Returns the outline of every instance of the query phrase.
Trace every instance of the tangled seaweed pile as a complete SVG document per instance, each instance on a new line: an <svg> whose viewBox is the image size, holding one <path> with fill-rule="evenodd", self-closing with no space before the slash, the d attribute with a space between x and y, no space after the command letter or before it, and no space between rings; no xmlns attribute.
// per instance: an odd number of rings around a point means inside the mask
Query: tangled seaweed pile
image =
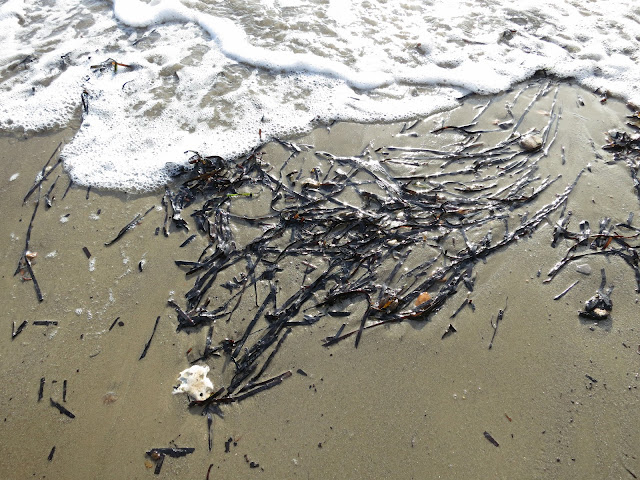
<svg viewBox="0 0 640 480"><path fill-rule="evenodd" d="M513 116L513 104L507 105L505 119L484 130L478 127L488 102L468 125L444 125L429 134L450 136L453 142L445 148L369 147L358 156L338 156L309 146L280 141L289 156L281 164L267 163L259 150L234 163L193 152L189 179L173 191L167 188L163 201L166 211L164 230L190 228L182 213L188 209L199 231L207 235L209 242L196 261L175 261L195 282L186 295L186 307L170 300L177 313L180 331L209 326L204 352L192 364L223 353L236 368L229 382L204 401L193 401L191 405L204 406L203 415L218 411L219 405L236 402L281 383L291 372L263 379L271 361L293 328L360 315L350 330L338 320L335 334L324 339L326 348L353 336L357 348L365 330L398 322L426 320L461 288L474 289L474 265L535 231L543 221L555 222L554 245L561 237L577 242L549 274L548 280L577 256L576 250L594 241L592 253L617 253L637 271L637 252L621 236L609 233L607 220L594 236L583 224L578 234L567 230L571 213L566 211L567 201L584 170L568 181L539 175L539 166L556 138L560 117L552 81L539 87L519 117ZM214 341L213 323L222 319L233 323L241 305L251 305L256 311L239 336ZM522 133L518 130L533 106L543 98L551 101L546 125ZM212 306L213 287L220 285L230 292L226 298ZM485 134L502 137L489 148L483 143ZM288 292L286 285L296 282L296 275L301 275L300 288ZM399 135L411 135L418 122L403 127ZM313 161L310 177L303 177L301 167ZM458 310L473 305L467 298ZM564 182L558 192L549 187ZM613 242L621 248L604 250ZM252 215L244 213L250 201Z"/></svg>

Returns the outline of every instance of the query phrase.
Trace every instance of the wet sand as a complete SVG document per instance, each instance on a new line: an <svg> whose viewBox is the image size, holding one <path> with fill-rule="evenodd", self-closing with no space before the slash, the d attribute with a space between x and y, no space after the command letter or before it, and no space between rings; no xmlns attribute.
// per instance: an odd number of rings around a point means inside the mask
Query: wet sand
<svg viewBox="0 0 640 480"><path fill-rule="evenodd" d="M571 244L563 242L551 249L554 214L531 235L474 266L475 290L460 289L440 311L423 322L407 322L366 331L357 350L350 340L325 349L321 339L334 334L344 319L294 330L269 368L272 374L301 369L309 376L295 374L276 388L224 409L224 418L213 417L212 452L208 452L207 419L188 409L186 397L170 394L178 373L187 366L186 351L203 349L206 332L176 334L177 318L166 299L181 299L192 283L173 261L196 259L206 241L201 238L179 249L189 234L174 230L169 237L154 234L164 221L160 191L144 195L91 191L75 186L61 199L69 180L62 171L50 210L41 202L34 221L30 247L39 254L32 266L45 298L38 303L32 283L14 275L35 203L35 195L22 205L22 199L56 145L73 133L66 131L40 136L0 139L0 189L3 224L1 266L4 333L0 337L4 453L0 461L1 478L155 478L146 450L173 445L196 448L190 456L166 459L158 478L204 478L211 463L211 478L628 478L640 475L640 435L636 420L640 366L637 293L634 272L617 257L594 256L567 266L549 284L542 281ZM608 129L624 129L626 106L612 99L601 105L599 97L578 87L561 84L557 102L563 108L557 139L540 163L539 176L563 176L539 201L548 203L589 164L568 202L573 230L584 219L595 229L602 218L610 216L613 224L624 222L639 203L626 164L612 162L611 154L601 149ZM398 134L403 124L377 125L336 124L295 140L338 155L358 155L365 147L434 145L450 143L456 134L432 135L428 132L444 124L467 124L489 98L469 97L460 108L425 119L415 130L417 138ZM600 269L605 267L608 284L615 284L611 319L597 323L580 319L576 313L600 286ZM530 111L519 131L546 126L553 90ZM485 125L504 119L504 104L513 100L514 92L495 98L483 117ZM104 247L131 219L156 204L144 221L115 244ZM227 378L232 368L221 359L210 361L212 379ZM264 159L275 164L288 154L276 144L264 148ZM508 304L491 350L492 319ZM158 316L162 317L145 359L138 360ZM224 335L242 331L246 322L216 326ZM297 167L307 172L315 165L312 154L299 158ZM467 296L477 306L449 318ZM300 285L301 271L292 271L286 290ZM536 89L529 89L518 99L518 109L527 105ZM49 399L63 404L76 418L61 415ZM27 320L28 325L13 341L9 330ZM553 298L578 279L579 283L557 302ZM576 264L589 264L592 274L578 273ZM223 300L226 290L220 287L212 301ZM451 322L458 332L441 338ZM33 325L42 320L58 321L56 326ZM44 377L43 400L37 397ZM353 328L360 316L347 319ZM487 431L500 446L486 440ZM68 388L63 402L63 381Z"/></svg>

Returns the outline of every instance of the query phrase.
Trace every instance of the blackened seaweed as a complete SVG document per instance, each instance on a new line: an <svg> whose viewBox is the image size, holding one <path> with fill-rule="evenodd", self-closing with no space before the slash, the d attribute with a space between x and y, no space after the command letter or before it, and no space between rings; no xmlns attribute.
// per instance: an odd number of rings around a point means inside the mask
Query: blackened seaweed
<svg viewBox="0 0 640 480"><path fill-rule="evenodd" d="M20 334L28 324L28 321L24 320L18 327L19 328L15 329L15 322L13 322L12 327L12 340Z"/></svg>
<svg viewBox="0 0 640 480"><path fill-rule="evenodd" d="M504 316L504 312L506 311L507 305L507 300L505 300L505 305L504 309L500 309L496 318L496 321L494 325L493 320L492 318L491 323L493 330L493 334L491 340L489 344L488 349L491 350L497 333L500 322L503 320Z"/></svg>
<svg viewBox="0 0 640 480"><path fill-rule="evenodd" d="M447 329L443 334L441 338L443 339L457 332L456 328L451 324L450 323Z"/></svg>
<svg viewBox="0 0 640 480"><path fill-rule="evenodd" d="M33 321L32 324L38 326L52 326L50 325L56 326L58 325L58 321L44 321L40 320L42 321Z"/></svg>
<svg viewBox="0 0 640 480"><path fill-rule="evenodd" d="M39 178L34 183L23 199L23 205L33 193L36 189L40 189L43 183L48 177L62 161L60 157L54 167L53 167L47 172L47 168L49 164L59 150L62 145L62 142L60 142L51 155L46 163L43 167L39 176Z"/></svg>
<svg viewBox="0 0 640 480"><path fill-rule="evenodd" d="M165 459L165 455L163 454L157 454L156 467L155 465L154 474L158 476L161 472L162 467Z"/></svg>
<svg viewBox="0 0 640 480"><path fill-rule="evenodd" d="M471 305L471 300L469 299L465 299L463 302L450 317L452 319L456 317L462 310L465 306L470 305Z"/></svg>
<svg viewBox="0 0 640 480"><path fill-rule="evenodd" d="M121 317L115 317L117 318L113 321L108 330L111 331L114 327L120 318Z"/></svg>
<svg viewBox="0 0 640 480"><path fill-rule="evenodd" d="M114 239L104 244L106 246L110 246L121 238L125 233L134 228L143 220L145 216L155 208L155 206L151 206L145 213L136 215L133 220L123 227Z"/></svg>
<svg viewBox="0 0 640 480"><path fill-rule="evenodd" d="M18 263L18 266L14 275L20 272L25 263L30 262L26 255L29 250L31 234L35 217L40 203L40 190L39 188L38 196L35 203L34 209L32 213L25 237L25 247L22 255Z"/></svg>
<svg viewBox="0 0 640 480"><path fill-rule="evenodd" d="M211 432L213 420L211 413L207 413L207 423L208 429L207 427L208 433L208 449L211 453L212 449L212 436Z"/></svg>
<svg viewBox="0 0 640 480"><path fill-rule="evenodd" d="M270 364L272 360L279 350L287 337L291 332L291 328L287 328L287 329L278 342L269 356L268 356L261 369L251 380L251 382L255 382L264 372Z"/></svg>
<svg viewBox="0 0 640 480"><path fill-rule="evenodd" d="M55 407L60 413L65 415L70 418L73 419L75 418L75 415L59 403L50 398L50 400L51 406Z"/></svg>
<svg viewBox="0 0 640 480"><path fill-rule="evenodd" d="M41 377L39 386L38 397L38 402L40 402L41 401L43 397L45 381L45 377Z"/></svg>
<svg viewBox="0 0 640 480"><path fill-rule="evenodd" d="M57 175L59 176L52 183L47 191L44 196L45 204L47 208L51 208L52 206L52 202L55 197L52 197L51 195L55 187L57 182L61 175Z"/></svg>
<svg viewBox="0 0 640 480"><path fill-rule="evenodd" d="M25 254L23 258L24 258L24 265L28 272L32 282L33 282L34 287L38 301L43 302L43 296L40 288L32 268L30 261Z"/></svg>
<svg viewBox="0 0 640 480"><path fill-rule="evenodd" d="M196 237L196 235L194 234L189 237L179 246L180 248L184 247L193 241Z"/></svg>
<svg viewBox="0 0 640 480"><path fill-rule="evenodd" d="M199 328L221 319L235 323L241 302L255 304L257 308L234 337L217 343L235 369L224 395L210 404L230 403L257 387L271 359L293 327L331 321L352 312L361 316L346 334L346 324L322 342L327 347L353 336L357 346L368 329L405 321L426 321L463 287L473 292L475 265L532 233L546 220L555 225L553 244L569 234L570 213L565 214L569 197L581 177L581 172L553 197L548 193L561 177L541 177L537 166L553 142L561 115L554 99L552 113L541 132L542 148L529 152L517 145L524 135L516 130L535 103L551 89L551 82L542 86L519 119L508 110L511 121L496 130L506 136L496 144L481 147L483 132L470 125L462 126L469 138L441 150L390 146L373 151L369 146L359 156L340 156L316 150L314 162L321 162L305 177L302 167L294 172L285 168L291 157L273 172L258 150L229 164L193 152L194 176L173 192L167 189L164 200L177 213L187 204L203 199L192 214L197 230L209 236L209 244L194 261L175 261L194 280L182 306L170 301L178 316L178 330ZM238 192L255 191L258 185L270 211L254 217L239 214L229 204ZM294 270L300 273L300 289L275 297L273 285ZM237 243L233 232L247 225L261 232L244 244ZM210 290L222 284L230 294L209 306ZM184 228L184 218L167 216L176 228ZM443 166L420 172L418 167L429 163ZM303 157L303 151L283 143L283 147ZM465 300L456 313L466 305L473 309L472 300ZM258 298L265 288L272 287L266 298ZM542 193L552 200L541 205ZM417 262L415 252L427 254ZM606 225L602 234L612 237ZM245 201L261 201L256 195ZM505 313L500 310L498 324Z"/></svg>
<svg viewBox="0 0 640 480"><path fill-rule="evenodd" d="M69 191L72 185L73 185L73 181L70 179L69 178L69 182L62 197L62 199L64 199Z"/></svg>
<svg viewBox="0 0 640 480"><path fill-rule="evenodd" d="M142 360L146 355L156 331L159 321L161 317L159 315L156 319L151 335L144 348L138 360Z"/></svg>
<svg viewBox="0 0 640 480"><path fill-rule="evenodd" d="M165 455L173 458L177 458L185 456L190 454L194 452L196 448L190 447L170 447L166 448L153 448L146 452L147 455L151 456L154 454Z"/></svg>
<svg viewBox="0 0 640 480"><path fill-rule="evenodd" d="M48 456L48 460L50 463L53 459L56 448L57 447L53 446Z"/></svg>
<svg viewBox="0 0 640 480"><path fill-rule="evenodd" d="M499 443L492 437L493 436L486 431L484 433L484 437L492 444L496 447L499 447Z"/></svg>

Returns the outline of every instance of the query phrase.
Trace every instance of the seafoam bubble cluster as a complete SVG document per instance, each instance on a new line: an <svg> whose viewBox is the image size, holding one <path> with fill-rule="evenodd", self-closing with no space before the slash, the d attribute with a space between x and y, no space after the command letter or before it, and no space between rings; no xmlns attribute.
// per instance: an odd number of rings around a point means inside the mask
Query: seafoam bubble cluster
<svg viewBox="0 0 640 480"><path fill-rule="evenodd" d="M454 105L459 97L469 92L492 93L501 91L539 71L574 79L591 89L602 88L640 104L640 7L627 0L598 0L590 2L546 0L515 2L495 0L485 2L409 0L398 2L331 0L321 3L311 0L173 0L93 2L8 0L0 8L0 129L14 131L34 131L63 127L82 112L82 127L63 151L66 167L76 183L120 190L148 190L162 185L168 178L167 164L186 163L186 149L230 157L241 154L272 137L299 134L316 123L334 120L388 121L428 114ZM132 67L94 68L109 58ZM87 112L81 110L81 95L89 102Z"/></svg>

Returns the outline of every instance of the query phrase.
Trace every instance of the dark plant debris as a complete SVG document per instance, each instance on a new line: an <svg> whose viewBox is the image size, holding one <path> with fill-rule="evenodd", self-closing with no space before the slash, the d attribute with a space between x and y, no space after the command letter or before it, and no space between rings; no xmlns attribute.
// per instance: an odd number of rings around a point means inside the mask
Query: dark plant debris
<svg viewBox="0 0 640 480"><path fill-rule="evenodd" d="M484 433L484 437L493 445L496 447L499 447L499 443L495 440L491 434L486 431Z"/></svg>
<svg viewBox="0 0 640 480"><path fill-rule="evenodd" d="M197 258L174 262L194 281L183 301L169 300L176 313L179 331L193 332L205 326L210 329L203 354L191 364L222 353L234 370L226 385L204 402L191 402L205 414L216 413L221 405L236 402L281 383L292 374L288 371L261 381L285 337L297 327L337 321L335 333L322 340L327 348L352 338L356 348L371 329L401 322L425 322L462 288L474 291L474 266L535 232L545 221L554 224L552 246L575 242L547 275L548 283L570 262L592 254L620 256L633 268L640 284L636 247L629 243L640 231L624 236L614 231L608 218L603 220L597 233L582 221L579 232L570 231L571 211L566 211L569 197L586 170L568 179L539 175L539 163L555 140L561 115L556 102L557 90L551 81L524 88L539 88L519 118L509 109L510 121L495 129L485 130L477 126L484 109L467 125L436 128L433 135L449 135L454 142L441 149L390 145L366 149L356 156L342 156L285 141L278 142L286 152L281 163L258 150L234 161L189 151L191 170L177 172L187 179L166 190L162 202L165 209L164 233L168 236L171 229L189 231L189 222L182 216L187 212L206 245ZM544 97L552 97L548 123L538 130L517 131L526 116ZM217 322L234 323L247 308L254 311L232 339L222 328L216 329L217 341L210 327ZM612 137L610 148L620 153L637 152L636 139L622 135ZM491 349L507 305L492 324ZM468 297L450 318L457 316L466 305L475 310L475 305ZM488 145L483 137L488 133L503 138ZM299 278L300 288L286 290L293 278ZM314 164L306 178L302 168L305 162ZM220 286L229 292L212 301ZM252 201L251 214L238 205ZM292 159L303 156L304 160L291 167ZM451 324L443 337L456 331ZM525 139L536 140L534 149Z"/></svg>
<svg viewBox="0 0 640 480"><path fill-rule="evenodd" d="M172 447L165 448L153 448L146 452L146 455L154 461L156 465L155 464L154 474L157 475L161 473L161 469L165 459L165 457L179 458L190 454L194 452L196 448Z"/></svg>

